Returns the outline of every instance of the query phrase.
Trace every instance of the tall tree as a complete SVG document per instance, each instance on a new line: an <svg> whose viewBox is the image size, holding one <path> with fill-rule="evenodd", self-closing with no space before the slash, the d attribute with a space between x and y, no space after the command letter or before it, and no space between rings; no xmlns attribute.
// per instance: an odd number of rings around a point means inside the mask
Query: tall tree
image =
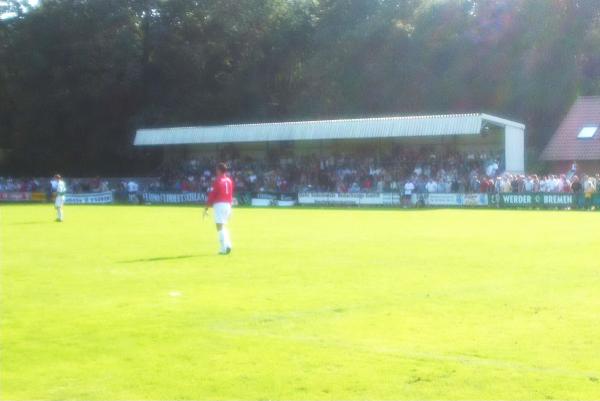
<svg viewBox="0 0 600 401"><path fill-rule="evenodd" d="M16 174L46 174L54 169L75 175L100 174L129 174L146 169L144 154L130 146L136 127L333 117L450 112L488 111L527 122L530 148L540 150L577 94L600 94L600 3L596 0L237 0L41 0L38 7L31 8L26 0L0 0L0 65L0 149L10 149L9 158L0 158L0 171Z"/></svg>

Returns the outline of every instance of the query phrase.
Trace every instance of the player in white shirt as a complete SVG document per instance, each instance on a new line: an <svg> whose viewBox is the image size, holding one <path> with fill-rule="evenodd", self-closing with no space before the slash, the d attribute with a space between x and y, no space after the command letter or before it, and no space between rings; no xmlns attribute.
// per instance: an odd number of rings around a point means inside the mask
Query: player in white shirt
<svg viewBox="0 0 600 401"><path fill-rule="evenodd" d="M62 222L64 217L63 212L63 207L65 200L66 191L67 191L65 182L64 182L59 174L56 174L54 178L56 182L56 190L55 207L57 211L57 217L56 222Z"/></svg>

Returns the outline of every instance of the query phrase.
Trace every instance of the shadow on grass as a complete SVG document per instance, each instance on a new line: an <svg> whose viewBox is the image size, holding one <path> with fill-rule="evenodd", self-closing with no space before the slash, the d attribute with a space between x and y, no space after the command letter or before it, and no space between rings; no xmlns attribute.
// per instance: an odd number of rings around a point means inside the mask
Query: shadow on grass
<svg viewBox="0 0 600 401"><path fill-rule="evenodd" d="M186 259L204 257L211 256L206 254L193 254L189 255L167 256L137 259L129 260L119 261L116 263L134 263L149 262L162 261L173 260Z"/></svg>
<svg viewBox="0 0 600 401"><path fill-rule="evenodd" d="M16 225L39 225L50 224L54 224L57 222L53 220L44 220L40 221L25 221L6 224L11 226Z"/></svg>

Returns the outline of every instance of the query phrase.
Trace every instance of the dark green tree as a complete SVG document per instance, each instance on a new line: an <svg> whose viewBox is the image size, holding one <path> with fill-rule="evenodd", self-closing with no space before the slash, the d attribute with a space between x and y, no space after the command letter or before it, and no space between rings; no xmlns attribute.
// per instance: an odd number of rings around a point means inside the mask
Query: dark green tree
<svg viewBox="0 0 600 401"><path fill-rule="evenodd" d="M0 84L0 174L48 174L55 170L74 175L143 173L158 162L131 145L136 127L386 115L486 111L526 122L530 149L540 151L577 95L600 94L600 3L596 0L111 0L43 0L33 9L26 0L0 0Z"/></svg>

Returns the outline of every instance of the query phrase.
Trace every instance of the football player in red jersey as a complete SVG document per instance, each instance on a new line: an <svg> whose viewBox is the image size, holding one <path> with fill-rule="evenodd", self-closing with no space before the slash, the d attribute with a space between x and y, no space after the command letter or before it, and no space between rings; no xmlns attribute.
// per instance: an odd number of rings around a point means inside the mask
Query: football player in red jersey
<svg viewBox="0 0 600 401"><path fill-rule="evenodd" d="M226 226L231 215L234 186L233 182L227 174L227 167L225 163L219 163L216 168L216 178L213 184L212 189L208 195L207 203L204 212L205 217L208 212L208 208L212 206L214 210L214 216L220 244L220 250L219 254L226 255L230 253L232 248L228 230Z"/></svg>

